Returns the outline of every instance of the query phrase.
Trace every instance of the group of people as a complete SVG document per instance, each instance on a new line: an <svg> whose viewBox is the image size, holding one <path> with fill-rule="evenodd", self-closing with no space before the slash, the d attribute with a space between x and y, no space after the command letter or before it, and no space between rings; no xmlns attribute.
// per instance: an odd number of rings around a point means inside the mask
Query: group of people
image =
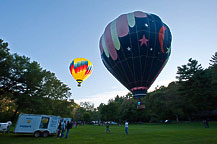
<svg viewBox="0 0 217 144"><path fill-rule="evenodd" d="M58 127L57 139L58 138L62 138L65 136L65 138L68 138L69 132L73 125L73 124L72 120L71 122L69 121L65 122L67 121L60 121ZM109 128L110 124L108 121L106 124L106 133L110 133L110 129ZM128 123L126 120L125 125L125 134L129 135L128 134ZM203 123L206 128L209 128L208 122L207 120L203 120ZM77 127L77 124L75 124L75 127ZM66 131L66 135L65 135L65 131Z"/></svg>
<svg viewBox="0 0 217 144"><path fill-rule="evenodd" d="M126 120L125 125L125 132L128 136L128 122ZM110 125L107 121L106 126L106 133L108 133L109 132L110 133L109 125L110 127Z"/></svg>
<svg viewBox="0 0 217 144"><path fill-rule="evenodd" d="M71 122L69 121L65 122L67 121L60 121L58 127L57 138L63 138L64 136L64 134L66 139L67 137L68 139L69 132L72 127L73 124L71 120ZM66 131L66 135L65 135L65 131Z"/></svg>

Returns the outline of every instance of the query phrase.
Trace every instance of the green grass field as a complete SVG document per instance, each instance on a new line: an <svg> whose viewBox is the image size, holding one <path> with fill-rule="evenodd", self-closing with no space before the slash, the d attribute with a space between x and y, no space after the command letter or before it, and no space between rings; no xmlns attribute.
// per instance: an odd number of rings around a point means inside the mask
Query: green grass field
<svg viewBox="0 0 217 144"><path fill-rule="evenodd" d="M0 144L109 144L113 143L122 144L217 144L217 123L215 122L210 123L210 128L204 128L203 123L191 123L169 124L149 124L133 125L129 125L129 135L125 135L124 130L124 126L110 126L111 133L105 133L105 126L97 126L91 125L79 126L70 130L69 139L57 139L56 136L51 136L47 138L35 138L31 135L20 135L11 133L9 134L0 134Z"/></svg>

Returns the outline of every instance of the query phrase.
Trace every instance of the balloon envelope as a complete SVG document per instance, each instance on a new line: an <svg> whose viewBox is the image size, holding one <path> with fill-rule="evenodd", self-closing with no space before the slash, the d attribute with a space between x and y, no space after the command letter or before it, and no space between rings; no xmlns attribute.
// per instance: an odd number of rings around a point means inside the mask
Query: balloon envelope
<svg viewBox="0 0 217 144"><path fill-rule="evenodd" d="M92 63L88 60L84 58L77 58L73 60L72 61L70 64L69 68L70 72L74 78L78 83L78 86L81 86L81 83L84 81L91 75L92 71Z"/></svg>
<svg viewBox="0 0 217 144"><path fill-rule="evenodd" d="M171 33L168 26L162 22L160 18L153 14L149 14L139 11L121 15L106 26L105 30L100 39L99 45L100 49L101 55L102 60L105 66L112 75L117 79L128 89L133 93L134 97L141 97L146 95L148 89L152 84L155 80L167 62L171 52L171 44L172 38Z"/></svg>

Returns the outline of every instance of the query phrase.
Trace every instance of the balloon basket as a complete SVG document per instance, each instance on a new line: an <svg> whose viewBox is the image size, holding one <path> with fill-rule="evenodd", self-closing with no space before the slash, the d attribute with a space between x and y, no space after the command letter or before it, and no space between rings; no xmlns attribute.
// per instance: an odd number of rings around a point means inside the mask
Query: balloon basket
<svg viewBox="0 0 217 144"><path fill-rule="evenodd" d="M137 105L137 109L140 110L145 109L146 108L144 104L140 105Z"/></svg>
<svg viewBox="0 0 217 144"><path fill-rule="evenodd" d="M81 87L81 83L77 83L79 84L76 86Z"/></svg>

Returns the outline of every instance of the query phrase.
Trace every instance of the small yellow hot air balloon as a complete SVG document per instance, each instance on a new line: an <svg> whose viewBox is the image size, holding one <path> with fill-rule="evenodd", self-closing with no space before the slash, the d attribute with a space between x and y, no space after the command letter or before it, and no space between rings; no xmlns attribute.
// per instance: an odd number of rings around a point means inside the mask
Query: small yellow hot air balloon
<svg viewBox="0 0 217 144"><path fill-rule="evenodd" d="M91 75L92 71L92 64L88 59L82 58L75 58L77 59L72 60L69 67L70 72L76 81L78 82L78 86L80 87L82 82L85 80Z"/></svg>

